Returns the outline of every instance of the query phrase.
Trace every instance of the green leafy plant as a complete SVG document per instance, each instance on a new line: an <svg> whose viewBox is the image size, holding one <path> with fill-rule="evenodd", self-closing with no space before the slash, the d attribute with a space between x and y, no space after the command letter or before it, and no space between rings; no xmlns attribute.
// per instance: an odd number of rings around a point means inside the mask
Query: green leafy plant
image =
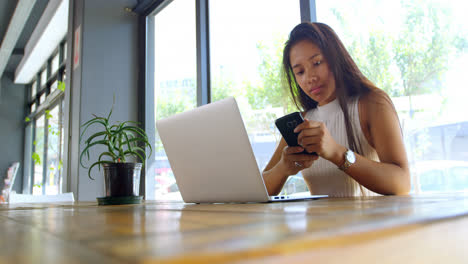
<svg viewBox="0 0 468 264"><path fill-rule="evenodd" d="M33 152L32 154L32 158L34 162L35 165L40 165L41 163L41 159L40 155L36 152Z"/></svg>
<svg viewBox="0 0 468 264"><path fill-rule="evenodd" d="M52 118L54 117L52 116L54 115L50 114L50 110L45 110L45 118L48 120Z"/></svg>
<svg viewBox="0 0 468 264"><path fill-rule="evenodd" d="M123 163L127 162L128 158L133 158L141 161L144 167L146 156L145 148L149 146L150 152L149 157L152 153L152 148L145 131L137 126L137 122L128 121L112 124L109 122L112 112L112 108L107 117L103 117L92 115L95 117L81 126L84 128L80 136L80 143L88 128L95 126L101 127L99 131L91 135L84 141L85 145L83 150L80 155L80 163L83 168L88 168L88 174L89 178L94 180L91 176L91 171L93 167L98 166L99 170L102 164L109 163ZM89 150L94 147L99 145L104 146L105 150L100 154L97 161L92 164L89 168L83 164L83 157L86 155L89 161Z"/></svg>
<svg viewBox="0 0 468 264"><path fill-rule="evenodd" d="M57 90L58 89L63 92L65 91L65 82L59 81L58 84Z"/></svg>

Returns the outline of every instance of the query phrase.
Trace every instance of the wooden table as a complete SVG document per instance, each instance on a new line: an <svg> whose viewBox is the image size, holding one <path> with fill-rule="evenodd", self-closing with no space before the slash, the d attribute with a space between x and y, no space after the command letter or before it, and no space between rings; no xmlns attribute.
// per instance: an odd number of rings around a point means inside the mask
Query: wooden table
<svg viewBox="0 0 468 264"><path fill-rule="evenodd" d="M141 205L99 206L94 203L73 203L0 205L0 263L232 263L451 263L468 263L468 216L468 194L438 194L427 196L385 196L366 198L331 198L308 201L254 204L191 204L148 201Z"/></svg>

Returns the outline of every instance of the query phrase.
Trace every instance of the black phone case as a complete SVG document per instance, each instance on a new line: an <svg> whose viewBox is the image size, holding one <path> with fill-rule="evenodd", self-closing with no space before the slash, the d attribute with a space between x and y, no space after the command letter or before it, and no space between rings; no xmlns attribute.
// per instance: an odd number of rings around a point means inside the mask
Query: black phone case
<svg viewBox="0 0 468 264"><path fill-rule="evenodd" d="M277 119L275 122L275 124L288 145L289 146L299 146L298 143L297 139L298 137L298 133L295 133L294 130L297 126L303 122L304 122L304 120L302 116L299 112L294 112L290 114L289 114ZM304 150L304 152L302 153L309 154L316 154L315 152L313 153L309 153Z"/></svg>

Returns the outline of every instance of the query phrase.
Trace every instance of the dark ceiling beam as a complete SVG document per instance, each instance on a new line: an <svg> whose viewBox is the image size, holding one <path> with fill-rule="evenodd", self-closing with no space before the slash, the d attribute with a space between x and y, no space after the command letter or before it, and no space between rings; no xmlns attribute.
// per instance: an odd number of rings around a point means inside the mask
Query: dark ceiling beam
<svg viewBox="0 0 468 264"><path fill-rule="evenodd" d="M9 78L12 82L13 82L15 74L14 72L5 71L3 75L3 77Z"/></svg>
<svg viewBox="0 0 468 264"><path fill-rule="evenodd" d="M173 1L171 0L139 0L137 5L134 7L133 7L132 11L142 16L146 16L148 15L154 10L162 4L168 4L166 3Z"/></svg>
<svg viewBox="0 0 468 264"><path fill-rule="evenodd" d="M12 55L22 55L20 56L24 55L24 47L23 49L17 48L15 48L14 50L13 48Z"/></svg>

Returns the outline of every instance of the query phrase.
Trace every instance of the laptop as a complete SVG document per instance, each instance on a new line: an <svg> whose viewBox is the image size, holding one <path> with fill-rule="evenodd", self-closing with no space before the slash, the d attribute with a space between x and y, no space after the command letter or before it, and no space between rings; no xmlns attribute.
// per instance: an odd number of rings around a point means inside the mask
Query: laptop
<svg viewBox="0 0 468 264"><path fill-rule="evenodd" d="M286 195L278 196L269 196L256 160L236 101L232 96L225 99L212 103L156 121L156 125L183 200L187 203L234 203L261 202L313 199L327 197L327 195L290 196Z"/></svg>

